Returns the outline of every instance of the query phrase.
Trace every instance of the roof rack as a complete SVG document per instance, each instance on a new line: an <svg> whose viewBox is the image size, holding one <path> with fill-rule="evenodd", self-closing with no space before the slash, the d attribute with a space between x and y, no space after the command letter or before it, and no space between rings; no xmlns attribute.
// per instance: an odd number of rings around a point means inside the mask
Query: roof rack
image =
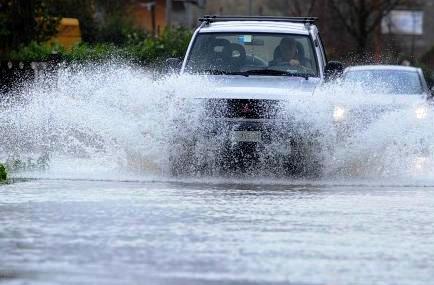
<svg viewBox="0 0 434 285"><path fill-rule="evenodd" d="M286 17L264 16L217 16L205 15L205 17L199 18L199 22L203 22L208 24L214 22L237 21L266 21L285 22L298 23L311 24L315 23L318 19L317 17Z"/></svg>

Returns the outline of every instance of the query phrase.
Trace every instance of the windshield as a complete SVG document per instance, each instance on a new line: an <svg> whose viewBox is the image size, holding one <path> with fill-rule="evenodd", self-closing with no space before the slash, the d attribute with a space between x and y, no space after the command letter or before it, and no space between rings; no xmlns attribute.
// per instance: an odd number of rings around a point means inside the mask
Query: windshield
<svg viewBox="0 0 434 285"><path fill-rule="evenodd" d="M283 75L309 76L318 77L318 70L311 39L307 36L302 35L259 33L202 33L197 36L193 45L186 67L186 72L199 73L224 74L259 75L272 75L276 76Z"/></svg>
<svg viewBox="0 0 434 285"><path fill-rule="evenodd" d="M419 95L423 93L423 88L418 72L395 70L349 70L344 76L343 80L347 85L363 88L363 91L369 94L385 94L408 95Z"/></svg>

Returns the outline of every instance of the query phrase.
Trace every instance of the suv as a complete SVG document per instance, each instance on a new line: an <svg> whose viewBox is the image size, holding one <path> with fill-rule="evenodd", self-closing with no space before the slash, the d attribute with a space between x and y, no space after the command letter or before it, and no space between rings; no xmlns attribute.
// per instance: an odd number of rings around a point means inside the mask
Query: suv
<svg viewBox="0 0 434 285"><path fill-rule="evenodd" d="M215 83L213 92L206 92L197 99L203 99L204 110L201 127L194 131L194 138L175 137L171 149L170 162L172 174L184 174L187 170L193 172L209 168L227 172L236 169L251 169L259 163L268 167L274 165L292 174L319 174L321 167L317 139L318 134L303 122L298 121L285 111L283 106L294 97L311 95L322 82L343 72L343 65L337 62L328 62L317 27L314 24L317 18L271 17L232 17L206 16L199 20L201 24L194 33L179 73L204 77ZM174 66L176 59L169 59L168 65ZM201 162L193 160L197 156L202 156ZM211 149L214 154L203 157Z"/></svg>

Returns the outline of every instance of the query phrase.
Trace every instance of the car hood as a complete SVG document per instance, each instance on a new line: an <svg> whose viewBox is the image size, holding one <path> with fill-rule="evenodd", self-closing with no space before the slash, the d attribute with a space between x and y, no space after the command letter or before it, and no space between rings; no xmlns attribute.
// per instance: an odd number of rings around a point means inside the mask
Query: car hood
<svg viewBox="0 0 434 285"><path fill-rule="evenodd" d="M206 76L207 81L207 85L202 92L184 96L189 98L210 99L249 99L282 100L290 100L295 96L312 96L316 88L321 82L319 78L310 78L308 79L296 77L272 76L251 76L247 77L239 76Z"/></svg>

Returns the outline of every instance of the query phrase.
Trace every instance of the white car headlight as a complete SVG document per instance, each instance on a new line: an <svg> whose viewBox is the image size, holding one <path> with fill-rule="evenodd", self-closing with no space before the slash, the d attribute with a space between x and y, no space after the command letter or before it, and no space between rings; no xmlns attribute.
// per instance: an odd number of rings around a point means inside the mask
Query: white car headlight
<svg viewBox="0 0 434 285"><path fill-rule="evenodd" d="M333 116L333 118L335 122L339 122L345 119L347 111L346 112L345 108L344 108L340 106L336 106L334 109Z"/></svg>
<svg viewBox="0 0 434 285"><path fill-rule="evenodd" d="M419 172L430 168L431 164L431 160L427 157L422 156L420 157L416 157L413 162L413 170Z"/></svg>
<svg viewBox="0 0 434 285"><path fill-rule="evenodd" d="M416 117L418 119L425 119L427 117L428 113L428 108L425 106L418 106L415 111Z"/></svg>

